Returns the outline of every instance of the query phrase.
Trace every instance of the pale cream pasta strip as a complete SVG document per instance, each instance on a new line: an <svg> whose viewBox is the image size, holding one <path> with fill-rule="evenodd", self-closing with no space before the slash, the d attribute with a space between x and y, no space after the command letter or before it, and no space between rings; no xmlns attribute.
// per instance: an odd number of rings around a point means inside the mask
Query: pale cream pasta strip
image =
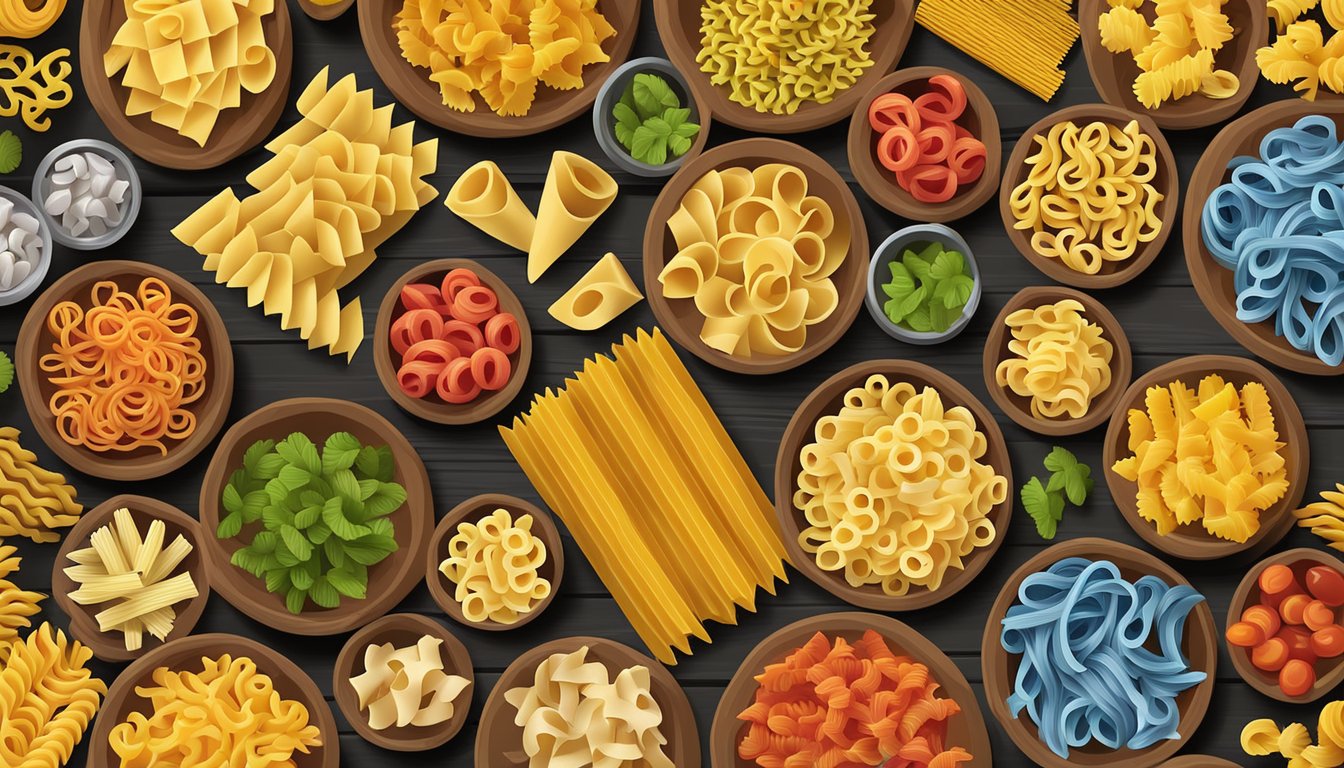
<svg viewBox="0 0 1344 768"><path fill-rule="evenodd" d="M364 655L365 672L350 679L349 684L355 689L360 710L367 710L369 727L379 731L394 727L437 725L451 720L457 710L455 703L472 684L466 677L446 673L441 651L442 639L425 634L414 645L399 648L390 643L368 645Z"/></svg>
<svg viewBox="0 0 1344 768"><path fill-rule="evenodd" d="M561 256L566 252L613 202L618 194L618 185L604 169L584 157L565 151L556 151L552 157L528 254L528 281L533 283Z"/></svg>
<svg viewBox="0 0 1344 768"><path fill-rule="evenodd" d="M642 300L643 296L615 254L608 252L573 286L549 307L549 315L575 330L592 331L602 327Z"/></svg>

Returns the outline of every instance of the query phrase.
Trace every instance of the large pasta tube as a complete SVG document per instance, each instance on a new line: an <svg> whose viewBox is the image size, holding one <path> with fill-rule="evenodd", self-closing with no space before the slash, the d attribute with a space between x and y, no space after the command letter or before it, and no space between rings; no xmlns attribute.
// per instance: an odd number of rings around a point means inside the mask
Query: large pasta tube
<svg viewBox="0 0 1344 768"><path fill-rule="evenodd" d="M641 300L643 296L613 252L609 252L590 269L583 277L551 306L548 311L556 319L574 329L584 331L595 330L602 327Z"/></svg>
<svg viewBox="0 0 1344 768"><path fill-rule="evenodd" d="M553 155L537 217L536 227L528 257L528 280L533 283L575 242L610 205L617 195L617 185L608 173L593 162L573 153L558 150Z"/></svg>
<svg viewBox="0 0 1344 768"><path fill-rule="evenodd" d="M445 206L454 213L490 236L521 251L530 251L537 219L521 200L507 178L495 163L487 160L477 163L464 172L450 190L445 199Z"/></svg>

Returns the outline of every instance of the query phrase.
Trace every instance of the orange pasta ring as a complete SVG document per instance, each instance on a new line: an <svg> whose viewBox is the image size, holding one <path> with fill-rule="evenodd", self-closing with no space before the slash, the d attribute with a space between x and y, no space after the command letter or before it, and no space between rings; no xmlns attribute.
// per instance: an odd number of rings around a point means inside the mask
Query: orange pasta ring
<svg viewBox="0 0 1344 768"><path fill-rule="evenodd" d="M402 305L406 310L421 309L430 309L445 315L447 308L447 303L443 297L439 287L423 283L414 283L403 286L400 295Z"/></svg>
<svg viewBox="0 0 1344 768"><path fill-rule="evenodd" d="M905 127L917 133L921 126L921 117L913 102L906 95L899 93L888 93L878 97L870 104L868 115L871 128L880 134L894 127Z"/></svg>
<svg viewBox="0 0 1344 768"><path fill-rule="evenodd" d="M445 322L443 318L437 311L427 309L414 309L406 312L394 321L390 330L390 340L394 351L399 355L404 355L411 346L418 341L431 338L441 338Z"/></svg>
<svg viewBox="0 0 1344 768"><path fill-rule="evenodd" d="M955 175L959 184L966 185L973 183L982 176L986 162L987 150L983 142L974 138L958 138L954 143L948 157L948 164Z"/></svg>
<svg viewBox="0 0 1344 768"><path fill-rule="evenodd" d="M879 138L876 150L879 162L887 169L897 173L911 169L919 163L922 154L916 135L904 126L897 126L888 130Z"/></svg>
<svg viewBox="0 0 1344 768"><path fill-rule="evenodd" d="M958 188L957 178L951 169L944 165L920 165L913 169L898 174L898 181L911 195L915 200L925 203L939 203L948 201L954 197Z"/></svg>
<svg viewBox="0 0 1344 768"><path fill-rule="evenodd" d="M915 100L916 107L920 109L923 116L927 118L932 114L948 122L956 121L964 112L967 105L967 98L964 86L959 79L950 75L937 75L930 78L928 84L937 91L924 94Z"/></svg>
<svg viewBox="0 0 1344 768"><path fill-rule="evenodd" d="M397 376L398 385L404 393L411 397L419 399L424 397L435 390L436 383L445 364L422 360L414 360L404 364L398 369Z"/></svg>
<svg viewBox="0 0 1344 768"><path fill-rule="evenodd" d="M498 298L494 291L484 286L467 286L458 291L452 301L452 314L454 318L461 321L479 324L483 323L498 312Z"/></svg>
<svg viewBox="0 0 1344 768"><path fill-rule="evenodd" d="M458 357L451 361L440 371L435 384L435 392L445 403L462 404L470 402L479 396L481 388L473 376L471 361L466 357Z"/></svg>
<svg viewBox="0 0 1344 768"><path fill-rule="evenodd" d="M444 322L440 333L438 337L456 346L461 355L468 357L485 345L484 335L479 327L475 324L459 320L449 320Z"/></svg>
<svg viewBox="0 0 1344 768"><path fill-rule="evenodd" d="M954 129L948 124L939 124L927 125L915 135L922 154L920 165L943 163L947 160L955 140Z"/></svg>
<svg viewBox="0 0 1344 768"><path fill-rule="evenodd" d="M415 361L422 361L445 365L450 361L463 355L457 346L451 342L437 338L420 340L412 345L403 356L403 364Z"/></svg>
<svg viewBox="0 0 1344 768"><path fill-rule="evenodd" d="M516 318L512 313L502 312L487 320L484 329L485 344L499 350L507 355L512 354L517 351L521 343L521 336L519 326Z"/></svg>
<svg viewBox="0 0 1344 768"><path fill-rule="evenodd" d="M464 288L481 286L480 278L468 268L459 268L449 271L441 281L440 292L445 301L450 304L454 302L458 293Z"/></svg>
<svg viewBox="0 0 1344 768"><path fill-rule="evenodd" d="M511 364L505 353L492 347L483 347L471 355L471 369L473 378L480 387L487 391L496 391L503 388L509 381L511 374Z"/></svg>

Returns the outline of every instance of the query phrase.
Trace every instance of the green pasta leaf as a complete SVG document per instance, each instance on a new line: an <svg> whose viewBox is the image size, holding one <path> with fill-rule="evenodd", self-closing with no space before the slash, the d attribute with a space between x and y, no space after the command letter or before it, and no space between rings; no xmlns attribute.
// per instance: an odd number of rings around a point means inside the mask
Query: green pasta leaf
<svg viewBox="0 0 1344 768"><path fill-rule="evenodd" d="M14 382L15 374L15 367L10 357L4 352L0 350L0 393L7 391Z"/></svg>
<svg viewBox="0 0 1344 768"><path fill-rule="evenodd" d="M0 173L6 174L14 172L20 166L22 159L22 144L18 136L8 130L0 132Z"/></svg>

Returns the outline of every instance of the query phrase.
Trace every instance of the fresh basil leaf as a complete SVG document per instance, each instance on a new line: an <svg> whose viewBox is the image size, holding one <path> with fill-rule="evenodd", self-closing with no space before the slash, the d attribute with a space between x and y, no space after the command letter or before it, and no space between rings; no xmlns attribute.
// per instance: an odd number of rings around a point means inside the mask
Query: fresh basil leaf
<svg viewBox="0 0 1344 768"><path fill-rule="evenodd" d="M308 595L318 607L329 609L338 607L340 600L340 594L330 584L324 575L315 578Z"/></svg>
<svg viewBox="0 0 1344 768"><path fill-rule="evenodd" d="M344 570L337 568L326 574L327 582L342 595L354 599L365 599L367 583Z"/></svg>
<svg viewBox="0 0 1344 768"><path fill-rule="evenodd" d="M666 162L667 145L666 134L659 134L655 128L650 127L651 120L635 131L632 143L632 157L639 162L649 165L660 165ZM666 123L661 124L666 128Z"/></svg>
<svg viewBox="0 0 1344 768"><path fill-rule="evenodd" d="M614 126L614 133L619 143L628 151L632 150L632 143L635 130L642 124L634 109L623 103L619 103L613 108Z"/></svg>
<svg viewBox="0 0 1344 768"><path fill-rule="evenodd" d="M221 501L222 505L226 512L241 514L243 507L243 500L237 489L234 485L230 484L224 488Z"/></svg>
<svg viewBox="0 0 1344 768"><path fill-rule="evenodd" d="M1038 534L1044 539L1050 540L1055 537L1060 518L1053 513L1050 499L1056 495L1048 493L1040 482L1039 478L1033 477L1021 488L1019 495L1024 508L1035 523Z"/></svg>
<svg viewBox="0 0 1344 768"><path fill-rule="evenodd" d="M956 276L964 276L965 266L965 258L960 252L953 250L943 250L933 258L931 265L931 275L938 280L944 280Z"/></svg>
<svg viewBox="0 0 1344 768"><path fill-rule="evenodd" d="M921 304L907 315L904 322L912 330L919 332L931 332L932 326L928 304Z"/></svg>
<svg viewBox="0 0 1344 768"><path fill-rule="evenodd" d="M307 598L307 591L295 588L291 588L286 595L286 606L289 611L294 614L298 614L302 612Z"/></svg>
<svg viewBox="0 0 1344 768"><path fill-rule="evenodd" d="M1069 470L1078 465L1079 463L1075 455L1070 451L1060 446L1054 446L1043 461L1044 467L1051 472L1060 472Z"/></svg>
<svg viewBox="0 0 1344 768"><path fill-rule="evenodd" d="M633 77L633 95L640 118L645 121L661 114L665 109L679 107L679 101L669 84L660 76L649 73L639 73Z"/></svg>
<svg viewBox="0 0 1344 768"><path fill-rule="evenodd" d="M243 521L241 512L233 512L224 516L217 527L216 535L218 539L225 540L236 537L240 533L243 526Z"/></svg>
<svg viewBox="0 0 1344 768"><path fill-rule="evenodd" d="M931 265L912 250L906 250L902 255L901 262L911 274L919 281L927 281L930 275Z"/></svg>
<svg viewBox="0 0 1344 768"><path fill-rule="evenodd" d="M690 139L683 137L677 134L674 129L674 133L667 138L667 144L669 152L672 158L677 158L683 156L690 150L692 143Z"/></svg>

